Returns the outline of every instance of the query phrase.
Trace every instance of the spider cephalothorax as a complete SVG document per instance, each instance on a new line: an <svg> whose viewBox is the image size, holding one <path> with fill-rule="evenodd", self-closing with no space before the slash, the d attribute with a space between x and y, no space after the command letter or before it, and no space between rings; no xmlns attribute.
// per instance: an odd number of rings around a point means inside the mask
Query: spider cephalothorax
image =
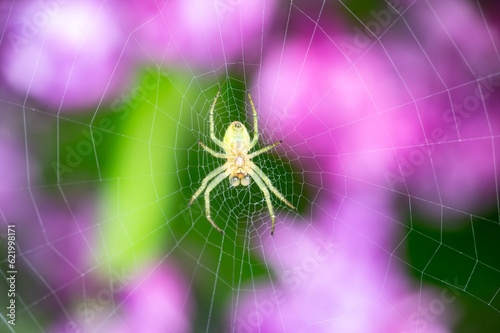
<svg viewBox="0 0 500 333"><path fill-rule="evenodd" d="M210 110L210 137L213 142L224 150L224 153L216 152L200 142L199 143L203 149L218 158L226 159L226 163L212 171L204 178L200 187L194 194L189 203L190 206L198 196L205 190L205 208L207 219L219 232L223 231L215 224L210 215L210 199L209 195L212 189L227 177L231 186L235 187L240 185L245 186L250 185L252 178L263 193L265 198L272 221L271 234L273 234L275 226L275 219L274 210L270 198L269 190L288 206L293 209L295 208L272 184L270 180L260 168L251 161L251 159L279 145L281 141L251 153L248 152L257 144L259 135L257 113L250 94L248 96L253 113L254 127L254 137L251 139L246 127L239 121L232 122L227 129L223 141L215 137L215 132L213 114L216 102L221 92L218 92Z"/></svg>

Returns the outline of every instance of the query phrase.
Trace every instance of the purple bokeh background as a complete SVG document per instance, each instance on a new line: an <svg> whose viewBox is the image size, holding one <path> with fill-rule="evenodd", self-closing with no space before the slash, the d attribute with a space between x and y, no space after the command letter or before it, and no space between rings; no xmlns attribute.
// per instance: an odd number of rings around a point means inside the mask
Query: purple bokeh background
<svg viewBox="0 0 500 333"><path fill-rule="evenodd" d="M405 250L402 244L410 229L401 215L401 197L409 198L430 227L455 229L463 226L463 216L480 215L498 203L497 163L500 159L499 88L498 25L491 24L467 1L402 2L406 15L378 16L388 21L368 21L382 30L376 35L360 34L339 10L327 10L329 23L311 16L323 6L299 2L290 8L277 1L99 1L19 1L4 5L1 21L5 27L1 44L0 207L3 234L8 223L16 223L22 231L18 243L22 265L31 276L20 283L20 290L37 281L26 298L28 312L42 317L48 332L188 332L194 330L199 303L190 281L197 272L181 266L170 253L127 272L107 266L106 253L99 253L94 244L105 243L100 232L101 207L99 186L62 186L56 181L46 183L44 153L56 149L41 142L33 150L32 137L42 137L49 124L32 125L31 115L42 114L58 120L71 115L95 115L126 92L138 68L151 63L166 71L183 71L187 77L211 76L249 65L246 78L259 113L260 130L266 142L285 141L276 151L299 164L306 183L316 190L304 215L280 215L274 238L266 234L251 240L254 251L276 278L251 281L218 302L227 305L220 320L229 332L452 332L461 312L453 289L440 289L417 283L408 276ZM116 275L124 277L116 289ZM213 285L204 290L212 297ZM106 266L107 275L96 272Z"/></svg>

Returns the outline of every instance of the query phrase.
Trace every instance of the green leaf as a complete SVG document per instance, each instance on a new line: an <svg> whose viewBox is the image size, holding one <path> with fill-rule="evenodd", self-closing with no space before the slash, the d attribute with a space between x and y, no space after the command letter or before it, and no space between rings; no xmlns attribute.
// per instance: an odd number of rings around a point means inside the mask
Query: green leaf
<svg viewBox="0 0 500 333"><path fill-rule="evenodd" d="M109 170L105 172L102 233L102 248L100 254L109 261L112 269L129 270L142 263L155 260L155 256L164 251L168 244L168 223L172 216L178 212L175 202L168 198L180 191L176 170L178 162L175 155L177 149L188 144L188 137L182 131L189 131L189 126L181 126L189 121L192 107L187 101L199 98L200 92L190 87L188 79L181 76L167 77L163 74L149 69L144 74L139 84L131 90L131 97L128 102L125 122L118 132L116 143L107 158L111 160Z"/></svg>

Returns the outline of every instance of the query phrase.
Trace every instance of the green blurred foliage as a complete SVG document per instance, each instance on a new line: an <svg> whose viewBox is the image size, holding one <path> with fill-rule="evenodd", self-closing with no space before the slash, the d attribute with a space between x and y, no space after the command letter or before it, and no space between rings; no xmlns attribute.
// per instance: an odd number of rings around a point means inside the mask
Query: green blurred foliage
<svg viewBox="0 0 500 333"><path fill-rule="evenodd" d="M167 77L162 73L149 70L141 76L140 84L133 88L135 98L128 101L132 106L125 104L116 108L122 109L122 117L126 118L120 127L115 129L118 135L114 135L112 144L113 148L108 150L106 157L110 162L101 169L104 187L102 202L103 215L101 253L103 260L109 261L109 265L115 269L131 270L158 257L168 245L165 227L176 213L171 195L179 190L175 181L177 166L177 152L187 147L190 129L182 124L188 123L192 106L185 101L194 100L199 94L199 90L189 85L189 80L181 75L172 74ZM103 270L109 266L103 265Z"/></svg>
<svg viewBox="0 0 500 333"><path fill-rule="evenodd" d="M496 211L483 218L465 216L463 221L456 221L459 228L442 228L439 221L427 221L424 216L415 211L412 215L412 228L409 232L405 242L408 259L408 266L417 283L422 280L427 284L435 286L438 290L451 289L457 296L457 303L452 305L460 307L460 315L453 331L457 333L480 332L491 332L495 331L494 327L500 327L500 317L495 309L500 308L500 299L498 295L500 284L500 273L496 268L500 260L500 249L498 224L492 223L495 219Z"/></svg>
<svg viewBox="0 0 500 333"><path fill-rule="evenodd" d="M362 1L354 0L349 0L345 1L342 1L343 5L339 5L339 7L343 12L343 16L351 20L355 24L359 23L359 19L360 21L365 22L373 19L370 12L385 9L390 5L382 0L366 0Z"/></svg>

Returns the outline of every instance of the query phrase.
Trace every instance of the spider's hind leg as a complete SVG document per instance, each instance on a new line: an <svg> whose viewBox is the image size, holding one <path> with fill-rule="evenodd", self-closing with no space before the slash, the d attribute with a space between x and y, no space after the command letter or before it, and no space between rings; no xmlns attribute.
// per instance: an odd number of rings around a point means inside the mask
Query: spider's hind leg
<svg viewBox="0 0 500 333"><path fill-rule="evenodd" d="M222 229L215 224L210 215L210 192L221 182L230 175L228 173L227 171L225 172L220 174L211 181L209 185L208 185L204 195L205 199L205 208L206 216L208 220L212 225L215 228L221 233L223 233Z"/></svg>
<svg viewBox="0 0 500 333"><path fill-rule="evenodd" d="M204 178L199 189L194 193L189 202L189 207L196 199L205 189L210 181L211 180L218 175L226 170L226 166L222 165L211 172Z"/></svg>
<svg viewBox="0 0 500 333"><path fill-rule="evenodd" d="M267 187L264 183L260 176L251 170L249 173L252 178L254 181L258 186L263 193L264 195L271 219L271 235L273 235L275 227L275 215L271 200L269 191Z"/></svg>

